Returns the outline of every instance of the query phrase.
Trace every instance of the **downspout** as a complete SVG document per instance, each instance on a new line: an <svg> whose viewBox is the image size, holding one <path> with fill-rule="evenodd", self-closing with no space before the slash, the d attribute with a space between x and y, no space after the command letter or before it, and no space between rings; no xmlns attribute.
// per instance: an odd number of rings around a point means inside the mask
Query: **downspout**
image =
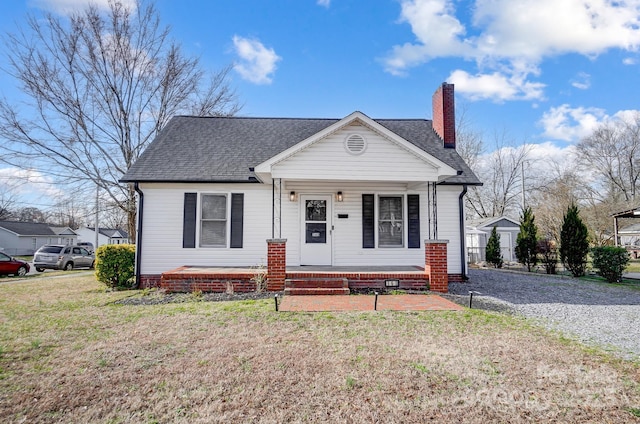
<svg viewBox="0 0 640 424"><path fill-rule="evenodd" d="M142 238L143 222L144 200L144 193L140 190L138 182L134 182L134 188L139 196L138 210L137 215L138 221L137 226L136 249L135 272L135 289L139 288L141 280L141 248Z"/></svg>
<svg viewBox="0 0 640 424"><path fill-rule="evenodd" d="M462 278L465 279L467 278L467 265L465 243L466 245L465 228L464 203L463 199L467 191L467 185L463 185L463 189L459 197L459 209L460 231L460 240L461 266L461 270Z"/></svg>

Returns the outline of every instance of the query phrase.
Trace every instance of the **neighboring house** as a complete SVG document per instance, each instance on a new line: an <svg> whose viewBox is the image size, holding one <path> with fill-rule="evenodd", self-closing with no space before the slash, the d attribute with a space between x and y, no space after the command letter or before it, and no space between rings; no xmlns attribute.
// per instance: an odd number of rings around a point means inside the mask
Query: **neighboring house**
<svg viewBox="0 0 640 424"><path fill-rule="evenodd" d="M627 210L610 215L614 218L614 225L613 232L615 245L624 247L629 250L633 258L636 259L640 256L640 223L628 224L628 222L632 222L640 218L640 207ZM622 223L623 227L621 228L620 218L625 220Z"/></svg>
<svg viewBox="0 0 640 424"><path fill-rule="evenodd" d="M14 221L0 221L0 245L4 253L11 255L32 255L40 247L45 244L60 244L67 245L74 244L77 239L77 235L74 231L67 227L53 227L43 223L22 222Z"/></svg>
<svg viewBox="0 0 640 424"><path fill-rule="evenodd" d="M94 246L94 248L106 244L126 244L130 243L127 231L117 229L105 228L99 227L98 236L98 246ZM95 227L83 227L76 230L78 237L78 241L85 242L90 242L95 245Z"/></svg>
<svg viewBox="0 0 640 424"><path fill-rule="evenodd" d="M628 225L622 228L617 231L620 246L631 248L636 250L640 249L640 223Z"/></svg>
<svg viewBox="0 0 640 424"><path fill-rule="evenodd" d="M372 119L360 112L355 112L342 119L315 119L176 116L171 120L120 181L134 183L139 199L137 253L137 277L142 286L161 285L162 275L181 266L218 267L249 267L263 264L267 266L269 289L281 289L292 271L284 267L324 266L323 270L348 279L352 287L358 271L376 269L390 272L402 266L430 279L431 288L446 292L448 280L460 280L465 276L464 219L463 199L467 186L481 184L455 150L454 85L444 84L433 95L434 119Z"/></svg>
<svg viewBox="0 0 640 424"><path fill-rule="evenodd" d="M517 237L520 231L520 225L518 221L505 216L466 221L466 239L469 263L476 263L486 261L486 245L494 227L500 237L501 254L504 261L513 262L517 261L515 250Z"/></svg>

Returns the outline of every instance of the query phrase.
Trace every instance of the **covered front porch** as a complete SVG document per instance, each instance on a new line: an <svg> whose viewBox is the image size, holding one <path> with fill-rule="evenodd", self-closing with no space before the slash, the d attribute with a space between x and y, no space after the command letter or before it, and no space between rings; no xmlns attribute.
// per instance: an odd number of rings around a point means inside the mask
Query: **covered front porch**
<svg viewBox="0 0 640 424"><path fill-rule="evenodd" d="M259 287L271 291L284 291L289 294L347 294L354 290L372 289L379 290L432 290L442 292L448 292L448 277L446 269L446 242L436 241L426 241L426 267L409 266L286 266L286 239L268 240L268 263L266 267L228 267L184 266L162 273L159 284L160 288L172 292L191 292L195 291L212 292L245 292L254 291Z"/></svg>
<svg viewBox="0 0 640 424"><path fill-rule="evenodd" d="M371 289L384 290L429 290L429 279L423 268L408 266L294 266L286 268L284 285L275 287L270 283L267 269L251 267L216 267L184 266L161 274L160 287L170 292L191 292L195 291L212 292L247 292L254 291L261 280L266 282L264 289L275 291L285 290L288 294L347 294L355 290Z"/></svg>

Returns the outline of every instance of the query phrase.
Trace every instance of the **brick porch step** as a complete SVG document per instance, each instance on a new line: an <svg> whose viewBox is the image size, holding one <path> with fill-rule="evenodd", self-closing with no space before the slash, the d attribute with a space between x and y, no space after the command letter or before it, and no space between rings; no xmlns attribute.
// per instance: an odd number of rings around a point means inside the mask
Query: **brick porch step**
<svg viewBox="0 0 640 424"><path fill-rule="evenodd" d="M285 295L342 295L349 294L348 280L345 278L325 278L311 277L309 278L293 278L285 280Z"/></svg>

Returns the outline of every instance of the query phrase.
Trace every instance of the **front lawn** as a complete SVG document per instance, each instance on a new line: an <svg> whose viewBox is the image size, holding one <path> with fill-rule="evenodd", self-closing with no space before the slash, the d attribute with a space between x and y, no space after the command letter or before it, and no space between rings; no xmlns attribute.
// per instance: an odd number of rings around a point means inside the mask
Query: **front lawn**
<svg viewBox="0 0 640 424"><path fill-rule="evenodd" d="M92 276L70 276L66 278L34 279L14 284L0 284L0 422L182 423L239 422L370 422L398 423L445 422L640 422L640 366L636 363L615 359L602 352L586 348L511 316L474 310L455 312L275 313L272 299L228 302L202 302L197 295L189 302L143 306L117 304L118 300L144 292L105 292Z"/></svg>

